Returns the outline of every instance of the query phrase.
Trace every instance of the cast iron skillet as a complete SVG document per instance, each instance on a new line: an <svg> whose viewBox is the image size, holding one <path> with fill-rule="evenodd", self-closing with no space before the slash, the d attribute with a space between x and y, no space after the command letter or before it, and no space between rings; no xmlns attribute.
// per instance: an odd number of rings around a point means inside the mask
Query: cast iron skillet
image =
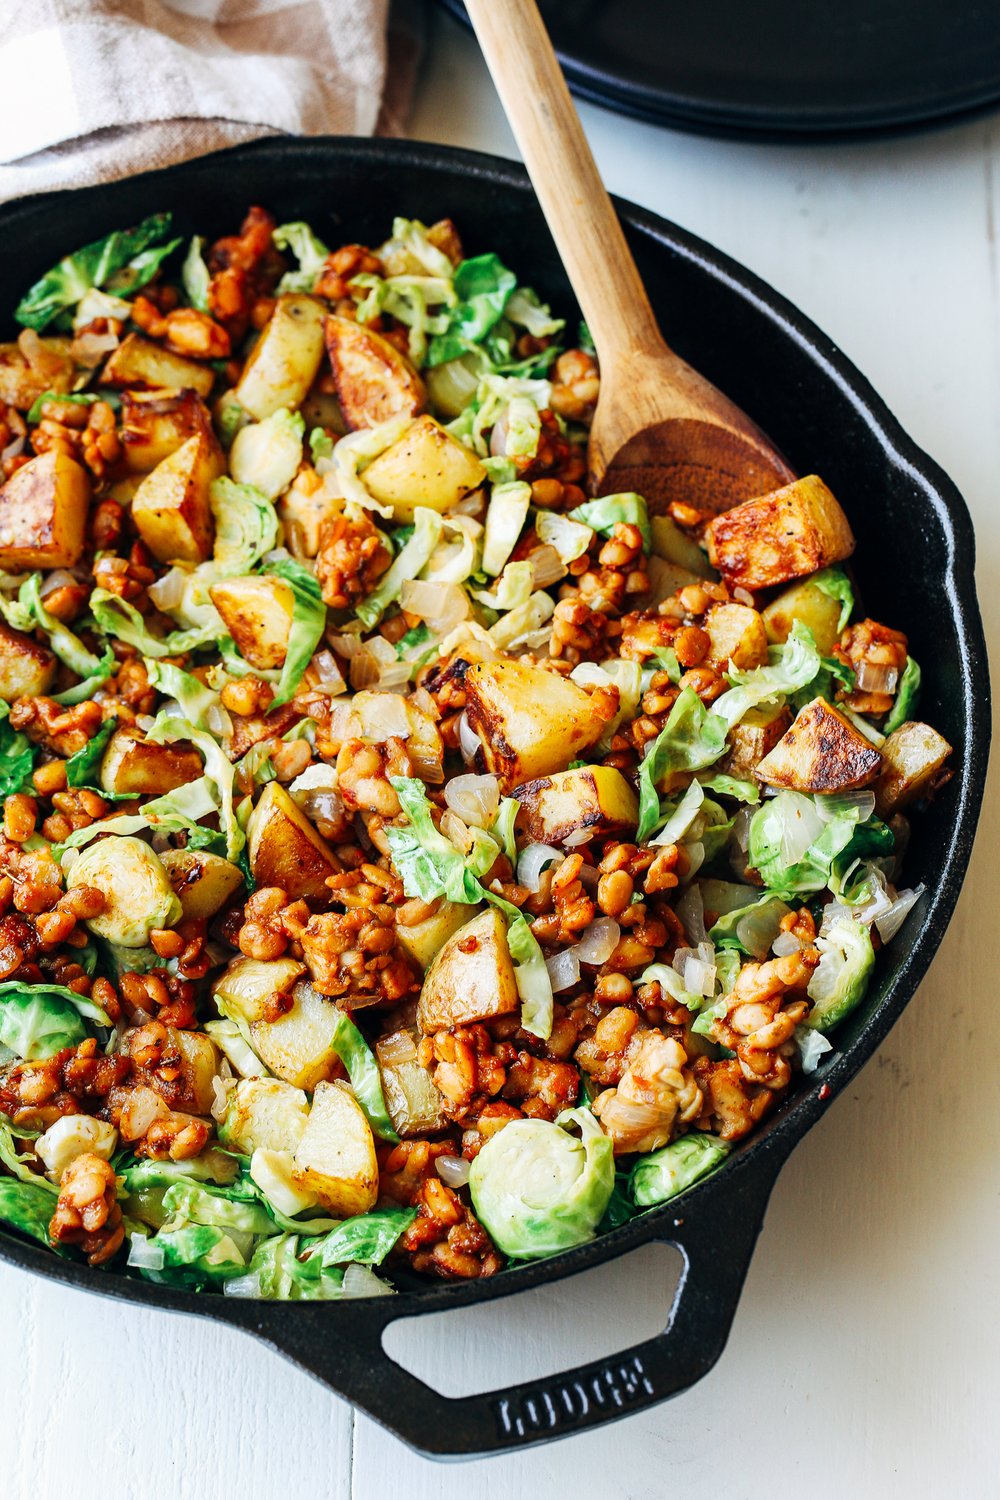
<svg viewBox="0 0 1000 1500"><path fill-rule="evenodd" d="M834 1057L716 1175L670 1203L574 1251L474 1284L401 1283L401 1296L335 1303L268 1303L187 1293L65 1260L8 1233L0 1233L0 1254L22 1267L70 1285L129 1301L221 1320L255 1334L425 1453L455 1456L514 1449L607 1422L680 1393L706 1374L722 1352L773 1183L790 1151L871 1055L911 998L946 930L970 856L986 771L990 725L987 659L973 579L974 539L967 508L951 482L905 435L867 383L828 339L768 287L709 246L650 213L619 204L641 270L670 342L766 427L799 472L820 471L844 505L858 537L857 573L878 617L905 628L926 678L922 713L955 745L955 777L924 816L915 820L907 882L926 881L929 894L879 961L866 1004L837 1035ZM0 209L0 278L8 307L35 277L69 250L158 209L173 209L178 233L232 233L249 203L262 203L283 219L308 218L332 246L349 239L378 244L396 215L455 218L470 252L493 247L562 310L571 311L567 285L523 170L499 159L427 145L330 139L266 141L104 187L29 199ZM386 1357L380 1341L384 1328L399 1317L468 1306L556 1280L656 1239L677 1245L685 1270L664 1332L629 1351L541 1381L460 1399L444 1399Z"/></svg>

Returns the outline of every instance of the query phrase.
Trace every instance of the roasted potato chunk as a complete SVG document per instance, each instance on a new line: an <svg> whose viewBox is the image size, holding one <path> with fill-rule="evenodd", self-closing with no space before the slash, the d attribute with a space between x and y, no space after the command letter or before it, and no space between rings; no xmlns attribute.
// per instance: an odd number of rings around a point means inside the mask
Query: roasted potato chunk
<svg viewBox="0 0 1000 1500"><path fill-rule="evenodd" d="M137 387L146 389L179 391L190 389L204 399L208 397L215 380L215 373L211 367L175 354L136 333L130 333L112 353L104 366L100 379L100 383L117 387Z"/></svg>
<svg viewBox="0 0 1000 1500"><path fill-rule="evenodd" d="M443 1127L442 1096L434 1084L431 1071L420 1064L417 1055L418 1032L413 1028L405 1028L380 1038L375 1044L375 1053L381 1076L383 1094L393 1126L400 1137L406 1138L435 1132Z"/></svg>
<svg viewBox="0 0 1000 1500"><path fill-rule="evenodd" d="M225 463L217 443L198 433L158 464L137 489L132 504L132 519L143 540L157 559L166 563L186 562L198 564L212 555L214 526L209 494L212 481L224 472Z"/></svg>
<svg viewBox="0 0 1000 1500"><path fill-rule="evenodd" d="M0 622L0 699L9 703L20 697L31 697L46 693L54 680L58 664L54 653L40 644L31 636L12 629Z"/></svg>
<svg viewBox="0 0 1000 1500"><path fill-rule="evenodd" d="M294 596L289 585L279 578L268 575L249 575L225 579L210 587L209 593L240 653L252 666L263 669L278 668L284 664L294 610Z"/></svg>
<svg viewBox="0 0 1000 1500"><path fill-rule="evenodd" d="M733 667L743 670L765 665L768 659L768 640L761 615L753 608L739 603L717 604L709 610L703 626L710 639L710 647L707 659L709 665L724 670L731 663Z"/></svg>
<svg viewBox="0 0 1000 1500"><path fill-rule="evenodd" d="M91 483L84 468L59 450L51 449L18 468L0 490L0 568L12 572L74 567L83 552Z"/></svg>
<svg viewBox="0 0 1000 1500"><path fill-rule="evenodd" d="M290 1008L274 1020L260 1020L251 1025L251 1036L254 1048L268 1068L279 1077L301 1088L311 1090L339 1066L333 1047L338 1025L338 1008L335 1001L321 995L306 981L295 984Z"/></svg>
<svg viewBox="0 0 1000 1500"><path fill-rule="evenodd" d="M183 1030L170 1027L168 1031L169 1045L180 1054L181 1079L184 1087L184 1106L198 1115L209 1115L215 1100L214 1080L219 1070L220 1053L212 1039L202 1031Z"/></svg>
<svg viewBox="0 0 1000 1500"><path fill-rule="evenodd" d="M876 811L880 817L886 818L930 793L939 779L952 747L934 728L922 722L911 721L903 724L886 738L881 747L883 772L875 786Z"/></svg>
<svg viewBox="0 0 1000 1500"><path fill-rule="evenodd" d="M297 409L314 383L322 360L324 344L323 330L324 306L314 298L303 294L288 294L278 298L273 314L261 333L245 365L235 391L235 398L243 409L260 422L281 408Z"/></svg>
<svg viewBox="0 0 1000 1500"><path fill-rule="evenodd" d="M520 1003L503 918L495 908L491 907L456 931L438 953L426 975L417 1006L417 1026L425 1034L488 1020L498 1016L517 1012Z"/></svg>
<svg viewBox="0 0 1000 1500"><path fill-rule="evenodd" d="M328 895L325 879L340 869L332 851L283 786L274 780L266 785L247 825L248 856L256 884L283 888L291 899Z"/></svg>
<svg viewBox="0 0 1000 1500"><path fill-rule="evenodd" d="M882 763L880 752L835 708L820 697L803 708L782 738L756 768L757 779L773 786L809 793L843 792L865 786L877 777Z"/></svg>
<svg viewBox="0 0 1000 1500"><path fill-rule="evenodd" d="M427 414L417 418L393 444L371 462L364 470L364 486L380 503L392 506L394 521L411 523L418 504L443 513L484 482L486 471L480 459Z"/></svg>
<svg viewBox="0 0 1000 1500"><path fill-rule="evenodd" d="M786 706L775 707L766 705L748 712L731 730L728 739L729 750L721 765L722 770L734 778L752 779L758 765L780 740L792 722L792 714Z"/></svg>
<svg viewBox="0 0 1000 1500"><path fill-rule="evenodd" d="M396 929L397 942L404 951L422 970L426 970L449 938L470 920L479 908L442 900L437 910L420 922L410 926L398 925Z"/></svg>
<svg viewBox="0 0 1000 1500"><path fill-rule="evenodd" d="M468 721L481 740L484 766L500 778L505 790L517 784L562 769L584 749L598 742L616 710L605 699L589 695L578 685L541 668L507 660L473 665L465 676Z"/></svg>
<svg viewBox="0 0 1000 1500"><path fill-rule="evenodd" d="M790 586L774 599L761 613L769 643L782 644L787 640L795 623L800 622L809 629L820 652L825 655L831 654L839 639L839 621L842 605L839 599L827 593L808 578Z"/></svg>
<svg viewBox="0 0 1000 1500"><path fill-rule="evenodd" d="M647 560L647 570L650 583L649 589L643 596L643 604L646 609L652 609L675 594L681 589L701 582L701 577L683 566L653 554Z"/></svg>
<svg viewBox="0 0 1000 1500"><path fill-rule="evenodd" d="M17 343L0 343L0 402L26 413L38 398L48 392L64 394L72 390L75 373L75 363L71 354L72 338L57 336L39 339L43 358L32 364L25 357Z"/></svg>
<svg viewBox="0 0 1000 1500"><path fill-rule="evenodd" d="M751 590L770 587L816 571L849 557L856 546L848 521L836 499L818 476L810 475L763 496L747 501L715 517L705 532L710 562L719 570L727 584Z"/></svg>
<svg viewBox="0 0 1000 1500"><path fill-rule="evenodd" d="M202 757L193 747L182 743L160 744L146 740L140 730L130 726L120 728L113 734L104 753L99 774L100 784L104 790L120 794L153 795L165 793L200 777L204 770Z"/></svg>
<svg viewBox="0 0 1000 1500"><path fill-rule="evenodd" d="M280 1010L285 997L305 970L305 966L301 961L285 958L265 962L242 957L232 960L213 985L212 991L223 1011L251 1025L262 1022L265 1015L272 1009Z"/></svg>
<svg viewBox="0 0 1000 1500"><path fill-rule="evenodd" d="M638 804L635 792L618 770L600 765L565 770L514 788L512 794L522 806L517 821L526 836L535 842L556 845L580 829L588 829L599 835L623 834L636 828L638 820Z"/></svg>
<svg viewBox="0 0 1000 1500"><path fill-rule="evenodd" d="M306 1128L294 1154L293 1178L298 1186L316 1194L318 1200L329 1212L340 1219L368 1212L375 1204L378 1194L378 1169L372 1132L364 1113L346 1084L321 1082L317 1085Z"/></svg>
<svg viewBox="0 0 1000 1500"><path fill-rule="evenodd" d="M224 1119L219 1130L220 1143L227 1148L248 1156L258 1149L281 1151L293 1151L300 1141L308 1120L309 1105L305 1092L283 1080L271 1078L240 1079L229 1095Z"/></svg>
<svg viewBox="0 0 1000 1500"><path fill-rule="evenodd" d="M125 390L122 395L120 435L127 469L133 474L147 474L192 437L201 434L214 442L214 433L209 412L201 398L192 389L179 392Z"/></svg>
<svg viewBox="0 0 1000 1500"><path fill-rule="evenodd" d="M329 316L325 322L325 339L338 396L345 421L350 429L374 427L395 417L419 415L426 408L427 396L423 381L409 362L390 342L374 331L350 319Z"/></svg>
<svg viewBox="0 0 1000 1500"><path fill-rule="evenodd" d="M181 903L184 919L210 919L216 915L241 886L244 877L238 866L218 855L203 850L186 849L165 851L161 858L173 888Z"/></svg>

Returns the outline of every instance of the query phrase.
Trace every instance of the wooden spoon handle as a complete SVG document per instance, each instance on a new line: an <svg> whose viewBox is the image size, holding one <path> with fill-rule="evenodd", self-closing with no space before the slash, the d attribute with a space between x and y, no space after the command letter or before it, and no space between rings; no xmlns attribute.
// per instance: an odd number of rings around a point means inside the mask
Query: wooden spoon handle
<svg viewBox="0 0 1000 1500"><path fill-rule="evenodd" d="M601 178L535 0L465 0L467 10L545 216L603 364L644 353L663 354L663 342L637 268L613 206Z"/></svg>

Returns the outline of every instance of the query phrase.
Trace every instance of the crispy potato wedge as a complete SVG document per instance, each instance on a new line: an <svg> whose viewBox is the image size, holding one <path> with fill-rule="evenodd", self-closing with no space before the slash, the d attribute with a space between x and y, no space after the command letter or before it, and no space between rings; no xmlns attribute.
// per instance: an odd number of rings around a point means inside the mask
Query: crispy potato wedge
<svg viewBox="0 0 1000 1500"><path fill-rule="evenodd" d="M877 814L884 819L932 792L952 750L950 744L930 725L915 720L903 724L886 738L881 747L883 771L874 788Z"/></svg>
<svg viewBox="0 0 1000 1500"><path fill-rule="evenodd" d="M213 443L215 439L210 414L202 399L192 390L177 392L125 390L122 395L120 436L124 451L126 469L132 474L147 474L191 438L200 434Z"/></svg>
<svg viewBox="0 0 1000 1500"><path fill-rule="evenodd" d="M209 592L212 600L223 619L241 654L252 666L263 669L278 668L284 664L294 610L294 596L289 585L279 578L268 575L249 575L224 579L210 587Z"/></svg>
<svg viewBox="0 0 1000 1500"><path fill-rule="evenodd" d="M333 1044L338 1024L338 1008L335 1001L321 995L305 980L293 988L290 1008L273 1021L261 1019L251 1025L251 1037L255 1051L274 1074L301 1088L312 1090L319 1081L327 1079L339 1066Z"/></svg>
<svg viewBox="0 0 1000 1500"><path fill-rule="evenodd" d="M209 1115L215 1100L214 1080L219 1071L220 1051L210 1037L202 1031L185 1030L169 1027L168 1031L169 1043L181 1056L181 1077L186 1095L182 1106L200 1115Z"/></svg>
<svg viewBox="0 0 1000 1500"><path fill-rule="evenodd" d="M374 427L395 417L419 415L426 408L427 396L423 381L409 362L391 343L379 334L352 320L331 316L325 320L325 338L338 397L345 421L350 429Z"/></svg>
<svg viewBox="0 0 1000 1500"><path fill-rule="evenodd" d="M28 411L39 397L49 392L64 394L72 390L76 371L71 352L72 339L66 336L42 337L40 341L44 351L44 359L32 364L28 362L17 343L0 343L0 402L24 412Z"/></svg>
<svg viewBox="0 0 1000 1500"><path fill-rule="evenodd" d="M346 1084L321 1082L317 1084L306 1128L294 1154L293 1178L300 1187L315 1193L320 1203L335 1217L346 1218L368 1212L375 1204L378 1194L378 1169L372 1132L364 1113Z"/></svg>
<svg viewBox="0 0 1000 1500"><path fill-rule="evenodd" d="M282 408L297 410L314 383L322 361L324 345L323 324L325 308L316 298L303 294L287 294L278 298L273 314L261 333L245 365L235 391L235 398L243 409L259 422Z"/></svg>
<svg viewBox="0 0 1000 1500"><path fill-rule="evenodd" d="M847 518L832 493L817 475L808 476L763 496L747 501L715 517L705 532L709 559L730 586L751 590L770 587L816 571L849 557L856 546Z"/></svg>
<svg viewBox="0 0 1000 1500"><path fill-rule="evenodd" d="M305 966L301 961L285 958L265 962L241 956L231 961L212 986L212 992L223 1010L247 1022L250 1026L263 1021L264 1016L291 990L305 970Z"/></svg>
<svg viewBox="0 0 1000 1500"><path fill-rule="evenodd" d="M248 1156L258 1149L282 1151L295 1151L308 1122L309 1103L305 1092L283 1080L263 1077L238 1081L229 1096L225 1116L219 1128L219 1142L227 1148Z"/></svg>
<svg viewBox="0 0 1000 1500"><path fill-rule="evenodd" d="M809 793L843 792L866 786L878 776L882 763L881 753L837 709L821 698L816 698L802 709L782 738L756 768L756 778L769 785Z"/></svg>
<svg viewBox="0 0 1000 1500"><path fill-rule="evenodd" d="M417 505L442 512L452 508L467 494L483 483L487 473L480 459L427 414L417 418L396 441L364 468L364 486L379 503L392 506L394 520L403 523L412 522Z"/></svg>
<svg viewBox="0 0 1000 1500"><path fill-rule="evenodd" d="M257 885L282 887L293 900L303 897L328 895L325 878L339 871L340 867L329 847L282 785L275 781L266 785L247 825L247 846L250 865Z"/></svg>
<svg viewBox="0 0 1000 1500"><path fill-rule="evenodd" d="M457 931L443 946L427 972L417 1006L417 1025L425 1035L444 1029L473 1024L518 1011L520 1003L503 917L491 906Z"/></svg>
<svg viewBox="0 0 1000 1500"><path fill-rule="evenodd" d="M393 1126L402 1139L435 1132L444 1126L443 1098L433 1081L431 1071L418 1061L417 1052L418 1033L415 1028L405 1028L381 1037L375 1044L375 1053L380 1072L384 1098Z"/></svg>
<svg viewBox="0 0 1000 1500"><path fill-rule="evenodd" d="M793 721L791 711L785 706L764 706L749 711L731 730L728 739L729 750L720 767L725 773L737 778L752 779L758 765L780 740Z"/></svg>
<svg viewBox="0 0 1000 1500"><path fill-rule="evenodd" d="M820 652L825 655L831 654L839 638L839 620L842 602L815 585L810 578L792 584L762 610L762 616L769 643L780 644L786 641L796 621L801 622L810 630Z"/></svg>
<svg viewBox="0 0 1000 1500"><path fill-rule="evenodd" d="M768 659L768 640L761 615L754 608L738 603L716 604L707 613L704 628L709 637L710 647L707 662L713 667L724 669L731 663L740 670L765 665Z"/></svg>
<svg viewBox="0 0 1000 1500"><path fill-rule="evenodd" d="M120 794L149 795L165 793L200 777L204 769L202 757L194 747L182 743L160 744L145 740L141 731L130 725L116 730L108 744L101 762L99 781L104 790Z"/></svg>
<svg viewBox="0 0 1000 1500"><path fill-rule="evenodd" d="M512 795L522 805L517 824L532 841L553 845L559 844L572 834L588 828L598 835L622 834L635 829L638 821L638 804L635 792L618 770L604 766L589 766L562 771L513 788Z"/></svg>
<svg viewBox="0 0 1000 1500"><path fill-rule="evenodd" d="M175 850L164 851L161 859L175 893L181 902L184 918L188 920L213 918L243 884L243 875L238 866L218 855L202 850Z"/></svg>
<svg viewBox="0 0 1000 1500"><path fill-rule="evenodd" d="M47 693L56 675L58 663L54 653L39 643L31 636L15 630L0 622L0 700L10 703L19 697L31 697Z"/></svg>
<svg viewBox="0 0 1000 1500"><path fill-rule="evenodd" d="M0 568L12 572L74 567L83 552L91 483L83 467L60 451L51 449L18 468L0 490Z"/></svg>
<svg viewBox="0 0 1000 1500"><path fill-rule="evenodd" d="M143 540L157 559L165 563L188 562L197 564L210 558L213 548L214 524L209 495L211 482L225 472L225 461L217 443L203 434L196 434L158 464L139 486L132 501L132 519Z"/></svg>
<svg viewBox="0 0 1000 1500"><path fill-rule="evenodd" d="M130 333L110 355L100 376L100 383L117 387L136 387L161 391L181 391L190 389L206 400L215 381L215 372L210 366L175 354L136 333Z"/></svg>
<svg viewBox="0 0 1000 1500"><path fill-rule="evenodd" d="M397 943L422 970L426 970L450 937L462 927L478 912L480 908L442 900L438 909L422 921L411 926L398 925L396 929Z"/></svg>
<svg viewBox="0 0 1000 1500"><path fill-rule="evenodd" d="M701 577L682 565L653 554L647 560L647 570L650 582L649 590L641 597L645 609L651 609L670 598L681 589L701 582Z"/></svg>
<svg viewBox="0 0 1000 1500"><path fill-rule="evenodd" d="M466 674L467 719L481 741L484 766L499 777L506 791L516 784L555 772L599 740L615 711L601 700L593 698L578 685L541 668L507 660L473 665Z"/></svg>

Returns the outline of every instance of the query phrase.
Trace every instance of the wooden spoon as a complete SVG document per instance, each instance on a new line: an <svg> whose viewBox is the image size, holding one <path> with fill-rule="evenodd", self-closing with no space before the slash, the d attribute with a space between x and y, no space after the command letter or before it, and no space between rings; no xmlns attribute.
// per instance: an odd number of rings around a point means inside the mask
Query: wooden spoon
<svg viewBox="0 0 1000 1500"><path fill-rule="evenodd" d="M658 512L674 501L715 512L783 485L796 477L783 456L741 410L668 347L661 333L615 211L605 190L535 0L466 0L466 7L545 216L595 344L601 367L600 393L590 435L588 461L593 494L638 490Z"/></svg>

